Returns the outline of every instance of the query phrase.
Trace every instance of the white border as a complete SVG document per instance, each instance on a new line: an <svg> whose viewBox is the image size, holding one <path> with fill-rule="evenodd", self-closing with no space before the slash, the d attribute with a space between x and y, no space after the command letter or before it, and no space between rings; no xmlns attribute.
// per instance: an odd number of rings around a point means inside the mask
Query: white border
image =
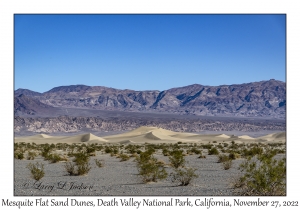
<svg viewBox="0 0 300 210"><path fill-rule="evenodd" d="M148 1L134 0L130 0L90 1L92 0L80 1L54 0L48 1L32 0L28 1L24 0L0 0L0 49L1 81L0 85L1 97L1 106L0 110L1 114L0 126L1 132L1 156L0 160L1 168L1 179L0 189L1 209L5 209L9 207L2 207L2 199L21 200L25 200L25 198L19 197L13 197L13 100L13 14L17 13L115 13L161 13L165 14L170 13L194 13L198 14L211 13L215 14L220 13L224 14L233 13L247 13L251 14L256 13L274 13L287 14L287 92L287 137L288 147L287 157L288 161L287 174L288 176L287 197L262 198L265 200L299 200L298 190L300 186L298 176L300 173L299 166L299 141L297 130L297 118L299 115L299 88L297 88L298 80L297 73L300 61L299 56L299 36L299 8L297 3L275 0L269 1L257 0L246 1L236 0L225 1L223 0L182 1L170 0L165 1L157 0ZM243 200L254 200L254 197L247 197ZM90 200L91 199L96 200L96 198L76 198ZM224 197L217 197L216 199L220 200ZM164 197L158 197L160 200Z"/></svg>

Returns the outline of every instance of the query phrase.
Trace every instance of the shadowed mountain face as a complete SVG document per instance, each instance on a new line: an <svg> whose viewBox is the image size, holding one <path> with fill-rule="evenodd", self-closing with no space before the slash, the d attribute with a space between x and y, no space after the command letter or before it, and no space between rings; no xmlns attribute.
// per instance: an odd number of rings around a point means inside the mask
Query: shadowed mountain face
<svg viewBox="0 0 300 210"><path fill-rule="evenodd" d="M135 111L136 112L142 111L153 112L165 112L179 114L199 115L208 116L234 116L257 117L285 118L286 110L286 85L284 82L273 80L243 84L214 86L205 86L196 84L188 86L161 91L146 91L122 90L98 86L75 85L56 87L42 94L27 90L16 90L15 93L21 93L48 106L64 108L80 108L98 110ZM22 109L15 105L15 110L22 111ZM35 110L28 105L28 110ZM23 104L19 99L18 103Z"/></svg>
<svg viewBox="0 0 300 210"><path fill-rule="evenodd" d="M34 115L39 114L41 115L46 114L52 112L56 110L57 109L53 107L43 103L39 101L39 100L23 94L21 94L19 95L14 97L14 114L17 115L23 115L25 114L30 115Z"/></svg>

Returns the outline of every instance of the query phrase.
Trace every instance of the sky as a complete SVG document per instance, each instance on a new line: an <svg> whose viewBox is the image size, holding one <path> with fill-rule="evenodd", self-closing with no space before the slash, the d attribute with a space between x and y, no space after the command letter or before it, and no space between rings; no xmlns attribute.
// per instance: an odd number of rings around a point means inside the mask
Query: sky
<svg viewBox="0 0 300 210"><path fill-rule="evenodd" d="M274 79L286 82L286 15L205 15L201 14L155 15L103 15L38 15L14 14L14 89L24 88L39 92L45 92L57 86L61 86L82 84L92 86L103 86L121 89L144 90L163 90L195 84L209 85L214 86L246 83Z"/></svg>

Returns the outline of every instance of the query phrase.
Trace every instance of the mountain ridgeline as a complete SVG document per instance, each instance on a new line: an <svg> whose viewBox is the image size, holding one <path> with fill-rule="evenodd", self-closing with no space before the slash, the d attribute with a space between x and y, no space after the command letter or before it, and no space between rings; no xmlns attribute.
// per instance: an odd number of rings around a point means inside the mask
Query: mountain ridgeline
<svg viewBox="0 0 300 210"><path fill-rule="evenodd" d="M228 116L251 117L268 117L285 119L286 109L286 83L272 79L272 80L242 84L214 86L206 86L197 84L160 91L154 90L146 91L122 90L99 86L73 85L56 87L44 93L39 93L25 89L19 89L14 92L15 115L38 115L46 110L52 111L56 108L79 108L97 110L106 110L144 112L157 112L194 115L211 116Z"/></svg>

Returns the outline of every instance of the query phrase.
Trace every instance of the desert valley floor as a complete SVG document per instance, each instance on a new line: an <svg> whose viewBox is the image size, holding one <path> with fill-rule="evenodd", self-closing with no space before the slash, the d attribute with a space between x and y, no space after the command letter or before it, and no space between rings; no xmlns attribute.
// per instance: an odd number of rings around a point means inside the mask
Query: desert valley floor
<svg viewBox="0 0 300 210"><path fill-rule="evenodd" d="M233 184L242 173L239 169L239 165L246 159L242 158L233 159L230 170L224 170L223 166L218 160L218 155L210 155L208 149L201 149L201 154L204 158L199 158L199 155L189 151L188 146L197 145L197 148L201 148L201 145L210 145L219 149L221 154L221 148L226 145L262 145L285 145L286 137L285 132L279 132L257 137L251 137L248 135L242 135L238 136L221 133L217 134L200 134L179 132L175 132L155 127L147 127L143 126L131 131L119 134L99 137L90 133L82 134L71 136L53 136L42 134L24 137L15 137L15 144L32 145L54 144L83 145L101 145L105 148L113 147L113 145L118 145L120 149L116 154L110 153L105 150L97 151L90 157L89 161L90 169L89 173L82 176L71 176L66 172L65 167L66 162L72 160L72 157L68 157L68 151L60 148L54 149L52 153L55 153L63 157L67 157L65 160L52 163L46 160L41 154L36 156L34 160L22 159L15 159L15 171L14 176L15 184L14 188L15 196L47 195L51 196L58 195L102 195L113 196L124 195L129 196L133 195L138 196L154 195L158 196L173 195L185 196L199 195L203 196L234 195L234 191ZM199 176L192 180L188 186L180 186L172 181L171 175L174 171L170 164L169 157L165 155L162 149L156 149L153 155L156 159L163 163L165 170L169 174L166 179L153 182L144 183L140 177L134 153L128 155L128 160L124 161L120 160L119 154L128 152L129 145L140 145L141 151L145 150L146 145L176 145L181 145L185 153L186 166L196 169L195 174ZM27 167L29 163L37 163L35 162L44 163L45 176L38 181L31 178L31 174ZM276 155L277 160L285 157L285 153ZM95 160L101 161L102 167L97 166Z"/></svg>

